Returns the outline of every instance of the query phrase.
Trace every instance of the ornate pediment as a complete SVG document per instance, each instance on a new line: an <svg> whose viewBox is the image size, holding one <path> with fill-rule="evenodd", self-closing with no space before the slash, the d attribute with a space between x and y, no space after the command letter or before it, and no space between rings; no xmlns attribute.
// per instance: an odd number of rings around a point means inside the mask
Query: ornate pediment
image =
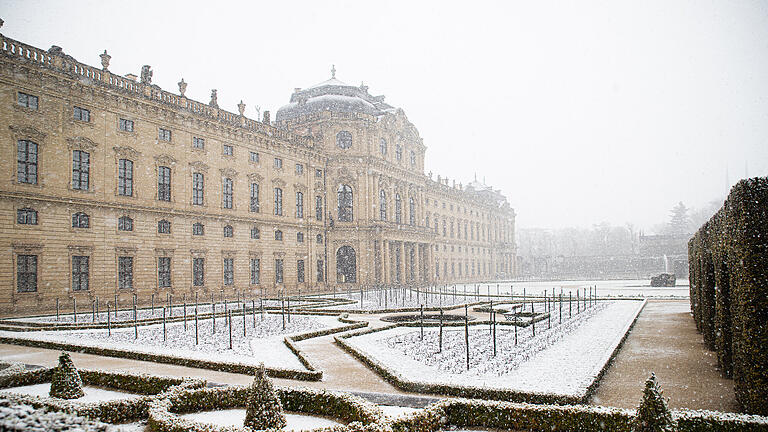
<svg viewBox="0 0 768 432"><path fill-rule="evenodd" d="M169 155L165 154L163 154L155 156L155 159L159 165L175 165L177 161L176 159Z"/></svg>
<svg viewBox="0 0 768 432"><path fill-rule="evenodd" d="M16 140L28 139L40 143L45 139L47 135L43 132L32 126L20 126L10 125L9 127L11 130L12 134Z"/></svg>
<svg viewBox="0 0 768 432"><path fill-rule="evenodd" d="M198 172L207 173L209 168L210 167L206 164L200 161L193 161L189 163L189 165L193 170L193 171Z"/></svg>
<svg viewBox="0 0 768 432"><path fill-rule="evenodd" d="M113 149L118 157L125 158L135 159L141 156L141 152L140 152L133 148L129 146L114 146Z"/></svg>
<svg viewBox="0 0 768 432"><path fill-rule="evenodd" d="M237 176L239 172L229 167L225 167L227 168L221 168L220 171L222 177L227 177L231 178Z"/></svg>
<svg viewBox="0 0 768 432"><path fill-rule="evenodd" d="M261 175L257 173L249 173L247 177L251 182L255 182L260 183L263 181L264 177Z"/></svg>
<svg viewBox="0 0 768 432"><path fill-rule="evenodd" d="M78 137L71 137L66 139L68 146L69 150L76 150L91 151L99 145L87 137L76 136Z"/></svg>
<svg viewBox="0 0 768 432"><path fill-rule="evenodd" d="M273 178L272 181L273 185L274 185L281 188L286 186L286 182L282 179L280 178Z"/></svg>
<svg viewBox="0 0 768 432"><path fill-rule="evenodd" d="M295 183L293 186L295 190L300 191L306 191L307 189L306 185L299 183Z"/></svg>

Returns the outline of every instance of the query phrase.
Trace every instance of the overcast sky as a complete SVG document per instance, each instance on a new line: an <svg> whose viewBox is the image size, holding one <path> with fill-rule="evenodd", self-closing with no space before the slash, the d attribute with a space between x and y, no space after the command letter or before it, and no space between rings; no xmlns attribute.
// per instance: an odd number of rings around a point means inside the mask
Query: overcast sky
<svg viewBox="0 0 768 432"><path fill-rule="evenodd" d="M744 176L768 175L768 1L543 1L511 2L333 1L207 2L15 1L0 2L3 35L43 48L58 44L68 54L85 63L100 67L99 55L105 48L112 55L111 72L138 75L143 64L153 66L153 83L176 93L181 76L189 85L186 96L208 103L211 88L218 89L219 105L235 113L240 98L247 104L246 115L256 117L255 105L273 112L286 103L295 87L307 87L329 78L331 65L336 64L337 78L351 85L367 84L372 94L384 94L388 103L403 108L427 145L426 170L466 183L475 175L504 192L517 212L518 228L584 226L604 221L647 228L668 218L670 208L680 200L694 208L726 195L726 169L731 185Z"/></svg>

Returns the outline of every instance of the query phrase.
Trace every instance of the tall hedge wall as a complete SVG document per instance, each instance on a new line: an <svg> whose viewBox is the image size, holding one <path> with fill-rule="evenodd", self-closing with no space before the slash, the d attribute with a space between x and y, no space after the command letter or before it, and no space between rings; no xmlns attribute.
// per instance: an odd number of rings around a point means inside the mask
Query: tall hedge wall
<svg viewBox="0 0 768 432"><path fill-rule="evenodd" d="M706 345L717 352L718 363L723 375L734 378L736 398L744 411L768 416L768 352L768 176L740 181L733 187L722 208L700 228L689 242L690 302L697 329L701 330Z"/></svg>

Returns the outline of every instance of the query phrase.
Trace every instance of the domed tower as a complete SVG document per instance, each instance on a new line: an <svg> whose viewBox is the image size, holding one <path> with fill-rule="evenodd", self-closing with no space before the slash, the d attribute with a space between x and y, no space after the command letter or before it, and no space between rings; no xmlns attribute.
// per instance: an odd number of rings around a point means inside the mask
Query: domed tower
<svg viewBox="0 0 768 432"><path fill-rule="evenodd" d="M330 79L308 88L295 90L288 104L278 109L276 116L276 126L313 138L314 146L327 155L327 166L323 175L327 240L328 283L355 282L370 285L384 283L423 283L428 281L429 243L433 235L425 223L425 186L428 180L424 173L424 154L426 149L416 129L402 110L384 102L384 96L371 96L366 85L352 86L338 80L333 67Z"/></svg>

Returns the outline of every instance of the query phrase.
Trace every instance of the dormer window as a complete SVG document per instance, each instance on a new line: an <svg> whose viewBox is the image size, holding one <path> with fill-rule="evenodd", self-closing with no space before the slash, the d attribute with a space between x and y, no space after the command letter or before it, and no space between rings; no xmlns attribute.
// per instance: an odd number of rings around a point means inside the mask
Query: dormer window
<svg viewBox="0 0 768 432"><path fill-rule="evenodd" d="M340 131L336 137L336 143L339 148L343 149L347 149L351 148L352 144L352 134L348 131Z"/></svg>

